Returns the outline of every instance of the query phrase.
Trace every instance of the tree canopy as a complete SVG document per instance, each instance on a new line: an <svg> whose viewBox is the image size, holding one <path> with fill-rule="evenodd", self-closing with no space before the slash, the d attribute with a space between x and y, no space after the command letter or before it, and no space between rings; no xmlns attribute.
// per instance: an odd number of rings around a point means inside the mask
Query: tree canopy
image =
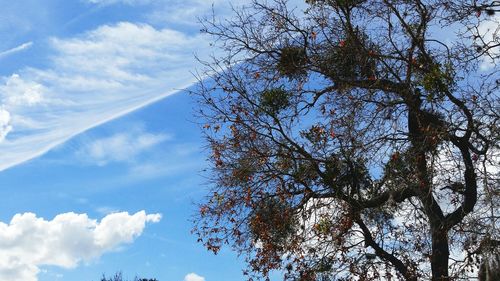
<svg viewBox="0 0 500 281"><path fill-rule="evenodd" d="M499 153L500 85L498 63L500 52L498 1L310 0L295 6L284 0L271 1L255 1L246 6L235 8L233 19L218 20L216 16L204 20L204 32L212 36L218 50L212 61L204 62L207 71L201 75L199 88L193 92L200 105L199 114L211 154L212 168L208 174L213 190L200 207L194 231L209 250L216 253L226 244L247 257L249 279L268 276L272 270L282 270L286 280L453 280L473 277L498 278L499 250Z"/></svg>

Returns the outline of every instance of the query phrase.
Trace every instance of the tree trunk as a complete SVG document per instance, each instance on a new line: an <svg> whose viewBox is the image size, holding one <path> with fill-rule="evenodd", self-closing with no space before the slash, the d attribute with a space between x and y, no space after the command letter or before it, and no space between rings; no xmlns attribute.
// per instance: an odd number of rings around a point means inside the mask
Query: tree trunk
<svg viewBox="0 0 500 281"><path fill-rule="evenodd" d="M432 277L432 281L445 281L450 280L448 274L449 252L449 248L447 230L439 226L434 226L431 228L432 234L432 250L431 263Z"/></svg>

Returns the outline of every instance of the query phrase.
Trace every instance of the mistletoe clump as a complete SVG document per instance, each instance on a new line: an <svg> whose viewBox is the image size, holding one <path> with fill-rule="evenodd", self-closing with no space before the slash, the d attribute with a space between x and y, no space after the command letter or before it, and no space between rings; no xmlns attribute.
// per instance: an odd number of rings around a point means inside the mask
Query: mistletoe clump
<svg viewBox="0 0 500 281"><path fill-rule="evenodd" d="M282 48L277 66L279 73L284 76L288 77L292 79L301 77L307 74L305 67L307 63L307 55L305 49L302 47L290 46Z"/></svg>
<svg viewBox="0 0 500 281"><path fill-rule="evenodd" d="M498 259L481 241L489 236L498 249L500 238L498 227L498 174L495 169L500 152L498 78L499 45L496 41L500 29L491 30L487 36L481 31L490 18L475 12L474 6L480 5L480 12L498 8L496 1L437 1L308 0L309 8L296 10L288 1L257 1L236 11L235 19L226 21L207 21L206 31L226 53L207 64L206 77L212 77L211 83L202 82L196 94L200 105L199 118L212 129L206 131L213 167L208 177L212 186L210 196L200 208L194 231L209 250L217 253L223 245L230 245L247 259L249 280L266 280L273 269L282 272L285 281L374 280L466 280L493 275ZM444 41L432 31L451 26L462 32ZM487 59L492 69L481 68ZM479 53L474 47L479 41L482 47Z"/></svg>
<svg viewBox="0 0 500 281"><path fill-rule="evenodd" d="M375 51L375 47L371 46L368 43L366 38L360 34L354 33L348 35L339 41L337 46L330 46L324 50L327 51L318 58L320 65L320 69L331 79L338 82L343 81L352 81L358 79L364 79L375 80L377 72L376 68Z"/></svg>
<svg viewBox="0 0 500 281"><path fill-rule="evenodd" d="M266 90L261 93L260 106L263 110L274 115L278 114L282 110L287 108L290 104L290 95L287 91L282 88L274 88L272 89Z"/></svg>

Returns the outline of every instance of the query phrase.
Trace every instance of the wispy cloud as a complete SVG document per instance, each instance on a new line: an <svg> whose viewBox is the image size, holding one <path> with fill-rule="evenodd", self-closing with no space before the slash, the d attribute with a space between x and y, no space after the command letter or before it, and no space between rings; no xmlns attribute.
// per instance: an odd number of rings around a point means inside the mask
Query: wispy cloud
<svg viewBox="0 0 500 281"><path fill-rule="evenodd" d="M140 154L169 139L170 139L170 136L163 134L155 134L147 133L139 129L135 129L127 132L114 134L114 135L97 139L83 145L77 152L77 156L85 162L92 163L102 166L112 162L131 162Z"/></svg>
<svg viewBox="0 0 500 281"><path fill-rule="evenodd" d="M155 0L83 0L86 2L94 4L109 5L119 3L131 5L146 4L153 2Z"/></svg>
<svg viewBox="0 0 500 281"><path fill-rule="evenodd" d="M10 125L11 119L10 113L4 109L2 108L0 108L0 142L3 141L7 134L12 130L12 126Z"/></svg>
<svg viewBox="0 0 500 281"><path fill-rule="evenodd" d="M232 10L232 6L238 6L250 3L246 0L213 0L209 1L203 0L82 0L85 2L96 5L98 7L104 7L117 4L133 6L148 6L151 8L147 16L148 19L155 23L166 23L170 25L180 26L178 25L193 27L199 25L199 19L212 14L212 11L216 11L217 17L225 17L229 16Z"/></svg>
<svg viewBox="0 0 500 281"><path fill-rule="evenodd" d="M94 210L96 211L100 214L105 215L113 214L118 212L118 209L110 206L100 206L102 207L98 207Z"/></svg>
<svg viewBox="0 0 500 281"><path fill-rule="evenodd" d="M183 173L187 171L199 171L202 167L203 163L201 159L182 159L176 158L175 160L160 162L161 161L141 163L131 166L126 178L128 181L148 179L153 178L179 174Z"/></svg>
<svg viewBox="0 0 500 281"><path fill-rule="evenodd" d="M8 225L0 222L0 280L12 280L35 281L42 265L48 265L66 268L74 268L81 262L89 262L110 251L116 250L121 245L129 243L142 234L146 224L160 222L161 214L147 214L144 210L131 215L125 212L109 214L99 222L90 218L85 214L66 213L58 215L54 219L49 221L38 217L32 213L16 214Z"/></svg>
<svg viewBox="0 0 500 281"><path fill-rule="evenodd" d="M33 45L33 42L27 42L16 47L5 51L0 52L0 59L21 51L28 49Z"/></svg>
<svg viewBox="0 0 500 281"><path fill-rule="evenodd" d="M155 8L149 15L150 20L157 23L165 23L173 25L178 25L195 27L199 25L199 19L212 15L213 11L218 18L230 17L232 14L232 8L249 4L249 0L214 0L210 1L202 0L160 0L152 3L156 4Z"/></svg>
<svg viewBox="0 0 500 281"><path fill-rule="evenodd" d="M500 44L500 28L499 24L500 20L500 15L496 14L490 18L485 19L479 27L478 30L479 34L481 34L482 42L478 42L479 45L486 44L484 47L489 47L494 46ZM495 63L491 57L487 56L483 56L480 65L480 70L487 71L491 70L495 67ZM498 57L500 52L498 47L496 48L491 48L490 51L493 57Z"/></svg>
<svg viewBox="0 0 500 281"><path fill-rule="evenodd" d="M27 67L9 75L0 78L0 171L41 155L79 133L157 101L191 85L197 80L191 74L199 65L193 54L204 60L215 51L209 45L210 40L207 36L195 33L193 28L185 28L186 33L170 28L161 28L145 23L121 22L103 25L84 33L64 38L53 38L49 40L50 56L45 68ZM185 26L197 22L196 17L209 13L213 1L222 18L230 15L230 4L236 5L245 4L242 0L233 1L219 0L212 1L192 0L183 1L173 0L81 0L88 3L103 6L120 3L130 5L149 4L143 17L159 26ZM6 52L25 49L32 45L29 42Z"/></svg>
<svg viewBox="0 0 500 281"><path fill-rule="evenodd" d="M142 107L165 97L192 84L195 80L191 73L197 64L193 54L205 55L209 52L208 41L201 35L190 36L171 29L157 29L147 24L122 22L112 25L104 25L83 34L70 38L53 38L50 42L55 54L51 59L50 66L44 69L26 68L17 73L3 78L4 85L0 86L0 130L4 138L0 143L0 171L40 155L73 136L90 128Z"/></svg>
<svg viewBox="0 0 500 281"><path fill-rule="evenodd" d="M4 84L0 86L0 95L2 102L5 106L13 107L18 106L28 106L37 104L42 102L45 89L42 85L32 81L26 81L20 78L20 76L14 73L13 75L4 79Z"/></svg>

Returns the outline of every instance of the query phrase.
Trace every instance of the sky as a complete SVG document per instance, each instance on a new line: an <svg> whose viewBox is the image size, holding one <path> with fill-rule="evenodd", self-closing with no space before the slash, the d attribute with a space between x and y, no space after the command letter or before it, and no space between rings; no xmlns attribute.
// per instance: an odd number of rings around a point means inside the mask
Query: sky
<svg viewBox="0 0 500 281"><path fill-rule="evenodd" d="M194 55L202 59L218 52L209 45L210 39L199 33L200 27L197 18L209 15L213 9L220 18L231 15L230 5L225 0L0 0L2 11L0 18L0 280L47 281L99 281L102 274L111 275L121 270L127 279L136 276L164 281L232 281L245 280L242 271L245 263L226 247L216 256L206 250L190 232L197 203L207 194L208 186L202 172L207 165L203 140L198 126L192 115L194 103L186 91L197 82L193 74L200 66ZM238 5L249 1L235 0L230 4Z"/></svg>
<svg viewBox="0 0 500 281"><path fill-rule="evenodd" d="M0 0L2 11L0 24L0 280L47 281L59 280L96 281L104 274L109 276L121 270L126 278L140 277L155 278L161 281L231 281L244 280L241 271L244 265L234 252L226 248L216 256L206 250L190 233L196 206L206 195L208 187L201 171L207 166L205 150L199 128L192 116L193 101L185 90L197 82L192 73L200 66L195 57L205 58L216 52L209 45L210 40L200 33L197 18L210 14L212 7L220 17L230 15L230 7L225 1L183 0ZM246 2L231 1L234 6Z"/></svg>

